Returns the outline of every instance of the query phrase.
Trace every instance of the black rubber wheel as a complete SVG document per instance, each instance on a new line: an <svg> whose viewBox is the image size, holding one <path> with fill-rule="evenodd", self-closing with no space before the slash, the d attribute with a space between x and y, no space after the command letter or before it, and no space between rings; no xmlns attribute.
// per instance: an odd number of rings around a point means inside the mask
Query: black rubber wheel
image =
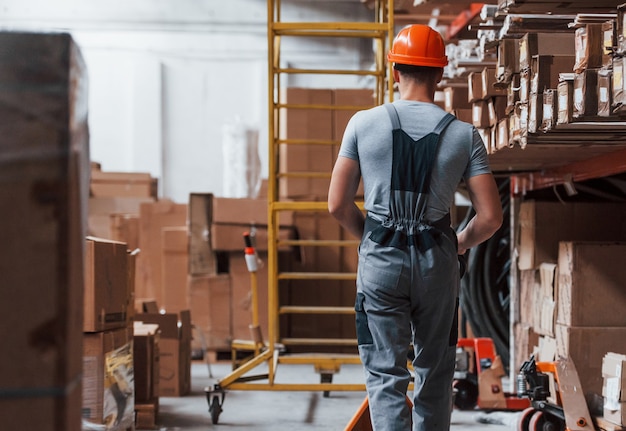
<svg viewBox="0 0 626 431"><path fill-rule="evenodd" d="M561 422L561 420L549 414L545 413L541 411L537 411L531 417L528 425L529 431L564 431L564 423Z"/></svg>
<svg viewBox="0 0 626 431"><path fill-rule="evenodd" d="M468 380L455 380L453 386L455 391L454 400L454 404L458 409L463 410L471 410L475 408L477 404L478 398L478 386L472 382Z"/></svg>
<svg viewBox="0 0 626 431"><path fill-rule="evenodd" d="M213 424L217 424L222 410L218 396L214 396L211 401L210 405L209 410Z"/></svg>

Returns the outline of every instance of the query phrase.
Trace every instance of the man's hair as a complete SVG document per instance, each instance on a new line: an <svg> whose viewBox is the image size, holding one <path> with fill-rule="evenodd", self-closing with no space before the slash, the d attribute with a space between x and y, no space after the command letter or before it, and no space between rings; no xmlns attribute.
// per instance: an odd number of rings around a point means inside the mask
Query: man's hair
<svg viewBox="0 0 626 431"><path fill-rule="evenodd" d="M441 72L441 68L425 66L419 66L394 63L394 69L398 70L401 74L410 79L416 82L421 84L432 85L436 85L437 83L438 74Z"/></svg>

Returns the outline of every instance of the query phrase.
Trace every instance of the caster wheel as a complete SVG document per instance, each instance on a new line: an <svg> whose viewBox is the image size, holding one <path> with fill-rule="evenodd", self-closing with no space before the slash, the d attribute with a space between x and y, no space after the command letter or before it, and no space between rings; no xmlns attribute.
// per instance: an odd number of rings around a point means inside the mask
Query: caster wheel
<svg viewBox="0 0 626 431"><path fill-rule="evenodd" d="M534 414L539 412L532 407L529 407L523 410L518 420L517 425L517 431L530 431L530 421Z"/></svg>
<svg viewBox="0 0 626 431"><path fill-rule="evenodd" d="M453 387L455 391L454 400L454 404L458 409L463 410L470 410L476 407L478 399L478 389L477 385L467 380L455 380Z"/></svg>
<svg viewBox="0 0 626 431"><path fill-rule="evenodd" d="M559 419L540 411L536 411L530 419L528 427L529 427L529 431L564 431L564 425Z"/></svg>
<svg viewBox="0 0 626 431"><path fill-rule="evenodd" d="M212 421L213 424L217 424L219 420L219 417L222 411L222 409L220 403L219 397L215 396L214 396L211 401L209 408L209 410Z"/></svg>

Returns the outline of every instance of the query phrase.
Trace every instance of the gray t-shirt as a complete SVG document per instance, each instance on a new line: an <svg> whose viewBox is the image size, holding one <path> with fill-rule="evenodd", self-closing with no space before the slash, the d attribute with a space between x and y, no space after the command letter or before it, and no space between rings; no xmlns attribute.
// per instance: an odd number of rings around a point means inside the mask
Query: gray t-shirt
<svg viewBox="0 0 626 431"><path fill-rule="evenodd" d="M359 161L364 188L365 209L376 218L381 220L389 214L389 202L392 164L392 123L386 110L382 105L370 109L357 112L350 120L345 130L339 155ZM435 163L433 167L426 213L426 219L432 222L440 219L449 212L454 200L454 195L461 181L473 176L490 172L487 153L483 141L475 128L470 124L456 120L451 123L441 136ZM393 102L399 116L401 127L408 135L417 140L431 132L446 113L435 104L403 100L398 100Z"/></svg>

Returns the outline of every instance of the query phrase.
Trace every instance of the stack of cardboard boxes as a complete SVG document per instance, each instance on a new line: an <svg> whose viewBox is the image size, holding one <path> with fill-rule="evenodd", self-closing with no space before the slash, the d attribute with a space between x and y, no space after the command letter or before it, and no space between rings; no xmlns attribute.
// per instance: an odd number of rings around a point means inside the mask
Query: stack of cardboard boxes
<svg viewBox="0 0 626 431"><path fill-rule="evenodd" d="M626 306L626 291L622 288L626 273L621 263L626 259L626 243L618 241L626 241L626 205L610 203L561 203L526 201L521 204L519 217L520 227L519 241L516 245L520 292L519 314L515 321L515 364L516 370L533 353L539 361L553 361L561 357L570 357L577 368L582 387L590 404L602 394L602 358L608 352L626 353L626 348L621 341L626 337L626 318L623 311Z"/></svg>
<svg viewBox="0 0 626 431"><path fill-rule="evenodd" d="M603 416L605 420L622 427L626 426L626 355L609 352L603 358L602 366L603 384L602 389L603 401Z"/></svg>

